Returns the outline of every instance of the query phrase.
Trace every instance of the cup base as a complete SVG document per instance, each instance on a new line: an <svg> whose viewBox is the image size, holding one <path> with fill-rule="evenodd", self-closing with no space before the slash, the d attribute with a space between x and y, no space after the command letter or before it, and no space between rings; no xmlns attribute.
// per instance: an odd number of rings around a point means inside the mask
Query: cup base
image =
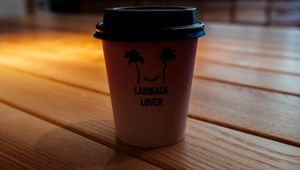
<svg viewBox="0 0 300 170"><path fill-rule="evenodd" d="M183 139L184 141L185 136L183 136L177 140L171 141L165 142L167 143L161 143L157 144L151 143L151 145L147 144L137 143L127 142L123 140L118 137L116 137L116 140L117 144L129 147L148 148L146 149L156 149L158 148L170 146L178 143L182 141Z"/></svg>

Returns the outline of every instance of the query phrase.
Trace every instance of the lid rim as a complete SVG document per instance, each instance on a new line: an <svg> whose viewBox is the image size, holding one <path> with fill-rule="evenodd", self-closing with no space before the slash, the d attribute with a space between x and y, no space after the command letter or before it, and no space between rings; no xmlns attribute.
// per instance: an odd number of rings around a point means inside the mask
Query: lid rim
<svg viewBox="0 0 300 170"><path fill-rule="evenodd" d="M203 22L196 22L195 24L187 25L178 26L166 27L151 27L147 28L140 27L135 27L135 29L131 27L125 27L113 29L111 29L112 33L113 31L120 32L128 32L126 31L133 32L140 32L151 31L168 30L196 30L200 31L204 30L205 25L204 24ZM102 21L102 23L98 23L96 26L96 30L101 30L103 32L107 31L105 30L110 28L106 26L105 25ZM141 31L141 28L144 29ZM129 29L131 30L128 30Z"/></svg>
<svg viewBox="0 0 300 170"><path fill-rule="evenodd" d="M182 11L180 12L187 11L193 11L197 9L195 7L185 6L129 6L125 7L117 7L107 8L103 11L106 12L135 12L143 10L143 12L154 12L152 11L155 10L157 12L161 11L162 12L167 11L165 10L174 11ZM149 9L149 10L145 10L145 9ZM153 10L151 11L150 9L151 9Z"/></svg>
<svg viewBox="0 0 300 170"><path fill-rule="evenodd" d="M96 25L96 31L94 37L101 39L128 40L131 38L135 40L164 39L177 39L196 38L200 37L204 35L204 23L200 22L197 22L196 16L196 8L192 7L182 6L133 6L129 7L121 7L109 8L105 9L105 12L103 18L103 22Z"/></svg>
<svg viewBox="0 0 300 170"><path fill-rule="evenodd" d="M97 31L94 33L94 37L99 39L115 41L142 42L162 41L173 40L195 39L199 38L205 35L205 30L193 32L182 32L178 33L179 31L175 30L177 31L170 31L150 32L146 33L136 32L126 33L128 34L111 32L110 33L106 32L101 32Z"/></svg>

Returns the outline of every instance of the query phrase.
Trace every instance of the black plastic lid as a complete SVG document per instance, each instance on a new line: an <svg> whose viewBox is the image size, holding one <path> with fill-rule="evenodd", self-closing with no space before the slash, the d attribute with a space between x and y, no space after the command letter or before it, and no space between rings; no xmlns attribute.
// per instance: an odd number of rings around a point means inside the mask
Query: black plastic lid
<svg viewBox="0 0 300 170"><path fill-rule="evenodd" d="M118 41L133 41L142 42L170 40L189 39L201 37L205 34L204 29L204 24L200 22L197 22L196 8L190 7L118 7L116 8L110 8L106 9L104 13L103 22L96 25L96 31L94 37L101 39L107 40Z"/></svg>

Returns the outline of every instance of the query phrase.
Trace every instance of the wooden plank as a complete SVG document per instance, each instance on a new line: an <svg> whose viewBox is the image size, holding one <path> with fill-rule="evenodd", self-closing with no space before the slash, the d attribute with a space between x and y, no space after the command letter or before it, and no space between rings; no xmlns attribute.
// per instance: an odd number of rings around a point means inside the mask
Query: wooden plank
<svg viewBox="0 0 300 170"><path fill-rule="evenodd" d="M203 38L203 41L199 40L200 48L207 47L224 50L237 52L240 53L253 53L258 55L259 56L263 56L267 55L274 56L280 56L283 58L295 58L299 59L299 50L292 49L278 48L267 48L259 43L255 44L247 45L249 46L238 43L230 43L230 41L228 42L225 40L223 40L224 42L210 40L209 38Z"/></svg>
<svg viewBox="0 0 300 170"><path fill-rule="evenodd" d="M195 73L202 79L194 79L194 84L200 84L193 86L192 93L192 106L190 115L202 120L213 122L218 124L240 130L298 146L300 146L300 130L298 118L299 103L299 99L292 96L281 96L280 94L265 92L266 91L272 91L287 94L299 95L299 86L297 86L299 78L286 75L274 74L236 68L225 68L220 65L196 65ZM72 59L74 60L70 61L63 59L58 60L42 59L37 57L15 56L1 58L0 61L4 66L9 66L22 71L49 79L61 82L65 84L82 88L108 95L108 88L106 75L103 61L97 63ZM272 120L278 126L273 126L272 122L268 123L260 122L268 117L275 117L285 115L284 121L277 119ZM254 103L249 106L248 104L251 98L258 100L256 96L264 96L263 103ZM256 116L257 120L252 118L252 108L255 108ZM223 86L228 87L231 93L223 92L224 88ZM218 82L226 82L237 86L229 86ZM218 81L208 83L204 79ZM219 99L214 101L206 100L208 98ZM267 106L262 105L266 102L273 106ZM240 109L245 105L246 110ZM215 93L206 93L206 91L211 91ZM291 102L283 102L284 99ZM241 121L239 117L242 117L244 121ZM257 88L255 89L249 89L248 87ZM243 122L252 122L245 124ZM241 95L246 97L240 98ZM218 107L211 109L216 106Z"/></svg>
<svg viewBox="0 0 300 170"><path fill-rule="evenodd" d="M0 169L6 170L7 169L22 170L31 168L27 166L21 162L18 161L13 158L8 156L0 151L0 162L1 160Z"/></svg>
<svg viewBox="0 0 300 170"><path fill-rule="evenodd" d="M286 54L291 53L294 55L300 52L298 45L293 42L289 42L288 40L279 42L265 42L264 38L260 39L250 40L245 39L235 40L237 39L232 39L229 37L220 37L212 35L206 37L204 37L200 39L200 43L201 42L205 45L215 47L236 47L233 49L237 49L241 48L241 50L245 49L252 48L256 50L252 50L253 52L258 51L258 52L262 51L267 53L268 52L273 51L277 52L277 55L282 54Z"/></svg>
<svg viewBox="0 0 300 170"><path fill-rule="evenodd" d="M39 30L35 31L28 31L16 33L7 33L0 36L0 44L1 54L12 54L17 55L19 54L32 56L41 58L59 59L63 59L67 60L74 59L88 60L95 61L99 56L103 54L100 41L94 38L89 35L80 33L57 31L50 31Z"/></svg>
<svg viewBox="0 0 300 170"><path fill-rule="evenodd" d="M0 103L0 158L1 162L0 165L1 169L161 169L150 164L124 154L83 137L57 126L36 118L21 111Z"/></svg>
<svg viewBox="0 0 300 170"><path fill-rule="evenodd" d="M199 54L207 54L207 57L214 57L215 55L233 56L249 57L253 57L255 59L274 59L283 60L300 61L299 56L287 56L284 54L269 54L257 52L250 51L246 51L240 50L237 48L236 49L232 48L228 48L220 46L211 46L206 44L202 42L201 42L197 44L199 45L199 47L198 52L199 50Z"/></svg>
<svg viewBox="0 0 300 170"><path fill-rule="evenodd" d="M267 55L271 55L292 58L299 58L299 53L300 33L299 29L292 28L288 28L265 27L261 27L245 25L236 25L213 23L207 23L206 28L207 36L199 42L203 44L203 47L209 47L218 48L224 50L230 50L235 52L252 53L266 56Z"/></svg>
<svg viewBox="0 0 300 170"><path fill-rule="evenodd" d="M256 55L250 55L234 53L218 52L205 52L201 53L199 50L199 54L198 59L200 60L218 64L229 65L231 66L242 67L250 69L254 69L261 70L269 72L276 72L280 73L293 75L300 76L300 60L284 59L279 58L263 57Z"/></svg>
<svg viewBox="0 0 300 170"><path fill-rule="evenodd" d="M95 89L99 88L103 91L108 92L107 78L103 63L103 55L100 41L97 40L82 34L52 31L42 31L38 33L30 31L18 36L10 34L1 35L0 48L1 49L0 56L1 64L2 66L9 65L21 70L26 71L32 74L37 74L49 79L54 79L57 81L62 81L65 83L71 83L77 81L77 76L83 77L90 77L84 81ZM99 79L104 82L100 84L98 83ZM94 74L95 71L101 74ZM76 76L69 76L74 74L78 75ZM69 74L60 74L65 72ZM80 71L76 69L80 67ZM77 85L81 87L78 83Z"/></svg>
<svg viewBox="0 0 300 170"><path fill-rule="evenodd" d="M300 117L299 113L300 107L300 98L298 97L280 94L249 88L227 84L201 80L193 81L193 88L190 106L190 114L195 118L199 118L199 119L240 130L275 140L295 145L300 147L300 134L299 123Z"/></svg>
<svg viewBox="0 0 300 170"><path fill-rule="evenodd" d="M206 123L192 119L188 119L187 135L184 141L172 146L156 149L148 150L131 147L120 144L115 140L111 108L109 96L103 95L93 92L67 86L33 76L4 69L0 69L0 76L1 86L0 97L2 101L26 111L36 116L59 125L74 132L78 133L93 140L131 153L154 164L167 169L173 168L196 169L298 169L300 166L300 148L279 143L258 137Z"/></svg>
<svg viewBox="0 0 300 170"><path fill-rule="evenodd" d="M72 58L54 58L49 57L51 53L44 55L42 53L39 55L31 57L26 57L30 55L26 55L14 54L13 55L9 54L8 55L0 53L0 65L4 67L8 66L15 69L32 74L44 77L44 78L53 80L61 82L66 84L70 84L83 88L87 88L91 90L106 93L108 94L108 88L107 77L105 68L104 61L93 62Z"/></svg>
<svg viewBox="0 0 300 170"><path fill-rule="evenodd" d="M269 42L284 42L288 40L288 41L299 42L300 34L300 32L298 28L294 27L284 27L286 28L278 27L262 27L251 25L231 24L227 23L207 22L206 27L206 31L210 34L211 32L214 36L223 37L228 37L232 39L237 39L252 40L256 39L261 40L263 39Z"/></svg>
<svg viewBox="0 0 300 170"><path fill-rule="evenodd" d="M300 97L300 76L290 75L291 74L286 74L279 72L269 72L264 70L260 70L249 68L242 68L237 66L217 64L208 62L201 62L196 65L194 72L194 78L198 78L231 84L246 87L273 92L285 94L292 95Z"/></svg>

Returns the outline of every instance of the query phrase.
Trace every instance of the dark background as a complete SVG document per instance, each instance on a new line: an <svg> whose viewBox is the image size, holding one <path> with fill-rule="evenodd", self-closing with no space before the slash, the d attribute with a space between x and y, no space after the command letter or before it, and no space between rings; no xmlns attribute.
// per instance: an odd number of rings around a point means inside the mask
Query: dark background
<svg viewBox="0 0 300 170"><path fill-rule="evenodd" d="M0 0L0 18L1 16L1 10L7 13L11 12L9 5L17 14L20 9L20 3L22 3L24 11L21 15L42 15L46 14L59 13L75 15L82 15L101 14L105 8L109 7L126 6L169 6L173 5L194 6L198 8L199 19L203 21L209 21L226 22L242 24L251 24L266 26L291 26L300 27L300 0L130 0L132 1L126 0ZM12 7L16 5L16 9Z"/></svg>

